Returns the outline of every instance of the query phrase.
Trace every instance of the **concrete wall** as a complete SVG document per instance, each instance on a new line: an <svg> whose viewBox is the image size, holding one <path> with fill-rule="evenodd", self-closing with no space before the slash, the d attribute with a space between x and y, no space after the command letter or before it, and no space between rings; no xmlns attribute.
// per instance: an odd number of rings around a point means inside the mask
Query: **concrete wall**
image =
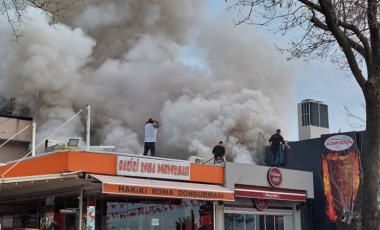
<svg viewBox="0 0 380 230"><path fill-rule="evenodd" d="M33 122L31 118L21 118L19 119L11 117L0 117L0 145L4 144L0 149L0 163L4 163L22 158L29 152L29 146L32 140L32 130L33 132L32 124ZM25 130L21 132L20 131L24 129ZM23 128L28 127L25 129ZM19 132L21 133L17 134Z"/></svg>
<svg viewBox="0 0 380 230"><path fill-rule="evenodd" d="M23 129L27 126L29 125L30 126L16 136L12 138L12 141L14 141L31 142L32 138L32 119L28 120L24 119L20 119L4 117L0 117L0 140L7 140Z"/></svg>
<svg viewBox="0 0 380 230"><path fill-rule="evenodd" d="M8 143L1 147L0 150L0 163L5 163L9 161L13 161L19 159L20 159L26 155L29 151L29 143L21 142L8 142ZM0 143L4 143L2 142L0 142Z"/></svg>
<svg viewBox="0 0 380 230"><path fill-rule="evenodd" d="M231 190L234 190L235 184L251 185L260 186L271 187L267 179L267 174L270 167L265 166L261 166L249 164L243 164L228 162L226 162L225 171L225 187ZM283 179L280 188L288 189L303 190L307 191L307 198L314 198L313 177L312 172L294 170L281 168Z"/></svg>

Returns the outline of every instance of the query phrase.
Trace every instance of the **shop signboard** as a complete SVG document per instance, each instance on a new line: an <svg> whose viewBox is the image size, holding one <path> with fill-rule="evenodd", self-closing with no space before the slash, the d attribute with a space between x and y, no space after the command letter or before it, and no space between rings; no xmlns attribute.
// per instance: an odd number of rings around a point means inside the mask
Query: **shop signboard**
<svg viewBox="0 0 380 230"><path fill-rule="evenodd" d="M220 191L209 191L205 190L203 191L191 189L181 188L176 188L154 187L142 186L126 185L114 184L108 183L103 185L103 193L117 194L121 195L140 196L162 197L175 198L193 199L202 200L219 200L232 201L234 200L233 193L225 191L226 192Z"/></svg>
<svg viewBox="0 0 380 230"><path fill-rule="evenodd" d="M263 211L267 209L268 207L268 203L270 202L266 199L256 199L258 198L254 199L254 203L256 207L259 211Z"/></svg>
<svg viewBox="0 0 380 230"><path fill-rule="evenodd" d="M281 185L282 181L282 174L279 168L273 167L268 170L268 174L267 175L269 184L274 187L279 187Z"/></svg>
<svg viewBox="0 0 380 230"><path fill-rule="evenodd" d="M184 161L170 161L154 159L123 156L117 156L117 175L130 176L150 178L157 178L179 180L190 180L190 162Z"/></svg>

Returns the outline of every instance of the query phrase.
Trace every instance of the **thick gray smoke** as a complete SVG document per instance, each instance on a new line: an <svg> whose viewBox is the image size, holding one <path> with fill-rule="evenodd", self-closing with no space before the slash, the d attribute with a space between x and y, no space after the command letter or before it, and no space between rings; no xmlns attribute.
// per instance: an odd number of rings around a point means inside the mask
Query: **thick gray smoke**
<svg viewBox="0 0 380 230"><path fill-rule="evenodd" d="M38 140L42 140L86 105L91 105L91 143L99 145L115 145L119 153L141 153L143 149L143 125L150 116L162 121L162 126L158 132L157 156L185 159L192 155L198 155L205 159L212 158L211 149L220 139L225 141L229 159L245 163L260 163L264 157L256 152L259 133L263 133L266 137L280 127L286 132L290 113L288 105L295 104L292 99L293 75L290 67L279 58L271 43L254 32L254 27L234 26L227 16L208 17L208 5L201 0L157 1L140 0L128 1L120 0L107 2L85 0L81 5L73 6L73 10L67 13L64 21L54 22L47 16L36 9L30 8L21 29L25 32L18 43L14 41L11 29L4 17L0 24L2 34L0 41L3 47L0 51L1 60L0 93L8 98L15 97L17 102L28 106L37 124ZM52 138L66 141L74 136L83 138L86 122L86 113L82 112Z"/></svg>

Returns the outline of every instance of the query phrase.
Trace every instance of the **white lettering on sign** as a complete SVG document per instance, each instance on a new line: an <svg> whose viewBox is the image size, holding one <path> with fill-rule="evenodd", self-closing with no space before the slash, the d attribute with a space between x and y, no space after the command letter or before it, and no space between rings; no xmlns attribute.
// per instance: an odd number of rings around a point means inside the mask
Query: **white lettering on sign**
<svg viewBox="0 0 380 230"><path fill-rule="evenodd" d="M281 175L281 173L280 172L272 171L270 173L271 176L276 177L280 177Z"/></svg>
<svg viewBox="0 0 380 230"><path fill-rule="evenodd" d="M350 136L344 135L336 135L332 136L327 139L326 140L324 144L327 149L335 151L340 151L345 150L349 148L353 145L354 141Z"/></svg>
<svg viewBox="0 0 380 230"><path fill-rule="evenodd" d="M280 197L279 194L274 194L264 193L263 196L265 198L279 198Z"/></svg>
<svg viewBox="0 0 380 230"><path fill-rule="evenodd" d="M161 178L169 179L186 180L190 180L190 162L183 161L170 161L160 160L145 158L129 157L123 156L117 156L117 175L134 176L140 177Z"/></svg>
<svg viewBox="0 0 380 230"><path fill-rule="evenodd" d="M272 168L270 168L268 172L268 181L271 186L275 187L279 187L281 185L282 181L282 174L280 170L278 168L274 167Z"/></svg>

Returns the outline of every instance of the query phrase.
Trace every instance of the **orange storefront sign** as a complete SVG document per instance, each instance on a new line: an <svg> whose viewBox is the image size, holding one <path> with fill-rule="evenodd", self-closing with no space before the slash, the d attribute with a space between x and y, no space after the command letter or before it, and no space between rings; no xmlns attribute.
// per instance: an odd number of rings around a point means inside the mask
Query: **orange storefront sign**
<svg viewBox="0 0 380 230"><path fill-rule="evenodd" d="M25 159L17 163L13 162L3 166L0 166L0 174L4 178L12 177L29 176L50 174L66 172L74 172L81 171L85 173L92 173L108 175L117 175L117 155L113 154L79 151L61 151L43 155L41 155ZM185 179L193 182L197 182L219 184L224 184L224 167L217 167L209 165L190 163L190 167L180 172L185 172L187 177L190 177ZM150 178L158 178L153 175L149 175Z"/></svg>
<svg viewBox="0 0 380 230"><path fill-rule="evenodd" d="M124 195L141 196L146 196L178 198L194 199L205 200L217 200L232 201L234 200L233 193L221 191L207 191L188 189L179 189L158 187L136 186L127 185L109 184L103 184L103 193L107 193Z"/></svg>

